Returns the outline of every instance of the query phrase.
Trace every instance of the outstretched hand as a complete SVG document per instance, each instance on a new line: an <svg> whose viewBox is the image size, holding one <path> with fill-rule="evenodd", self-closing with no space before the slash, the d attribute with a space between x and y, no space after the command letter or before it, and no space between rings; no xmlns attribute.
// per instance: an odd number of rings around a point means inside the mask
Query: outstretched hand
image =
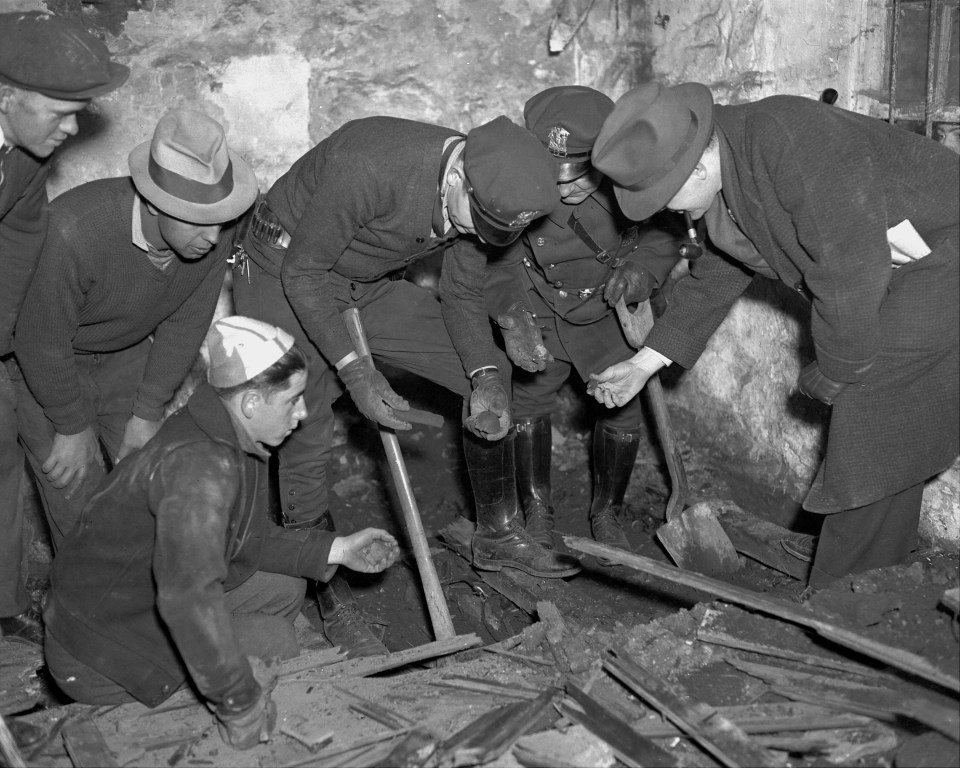
<svg viewBox="0 0 960 768"><path fill-rule="evenodd" d="M599 402L609 408L623 406L639 393L651 377L665 364L658 358L642 348L638 353L628 360L612 365L599 373L590 375L586 391Z"/></svg>
<svg viewBox="0 0 960 768"><path fill-rule="evenodd" d="M395 538L385 530L374 528L366 528L355 533L345 536L338 536L331 546L329 561L330 565L341 564L355 571L365 573L376 573L384 570L395 562L399 555L399 546Z"/></svg>

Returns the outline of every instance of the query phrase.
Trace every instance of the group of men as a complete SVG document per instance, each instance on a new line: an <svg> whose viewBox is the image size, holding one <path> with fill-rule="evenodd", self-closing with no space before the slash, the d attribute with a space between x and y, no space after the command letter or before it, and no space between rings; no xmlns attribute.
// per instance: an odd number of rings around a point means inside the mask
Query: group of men
<svg viewBox="0 0 960 768"><path fill-rule="evenodd" d="M265 194L216 121L196 110L172 109L129 155L130 176L87 182L47 203L44 183L53 149L77 129L76 116L92 98L121 86L129 72L82 26L45 13L0 14L0 254L8 275L0 296L0 415L5 541L0 563L0 625L5 636L38 637L20 567L22 446L39 488L56 556L44 612L47 663L62 691L77 701L158 703L189 683L211 704L225 741L242 749L268 737L276 717L261 659L297 655L294 620L312 584L328 639L355 657L388 651L363 618L336 566L376 573L396 560L396 539L378 528L338 536L327 502L326 473L333 428L332 403L346 390L361 413L385 429L408 430L407 402L377 369L373 359L426 378L462 396L463 450L475 503L474 565L481 569L516 568L541 578L572 577L581 563L556 543L550 487L551 423L560 387L573 373L601 405L594 434L591 528L598 541L628 548L619 514L643 429L639 390L664 365L691 366L753 275L783 280L809 298L816 359L800 375L801 390L833 407L825 457L805 507L825 516L810 584L902 560L915 540L923 481L949 465L958 452L958 157L938 144L865 117L799 97L776 97L736 107L716 106L705 86L645 84L614 101L590 87L560 86L537 93L524 105L524 127L502 115L467 132L391 117L351 120L302 156ZM649 302L660 316L639 352L628 344L614 308ZM674 286L683 211L699 223L705 253ZM194 362L205 338L208 373L185 407L164 420L164 408ZM411 264L442 253L439 297L402 277ZM372 354L358 354L340 316L357 307ZM236 315L211 322L229 261ZM270 451L276 451L281 524L269 519Z"/></svg>

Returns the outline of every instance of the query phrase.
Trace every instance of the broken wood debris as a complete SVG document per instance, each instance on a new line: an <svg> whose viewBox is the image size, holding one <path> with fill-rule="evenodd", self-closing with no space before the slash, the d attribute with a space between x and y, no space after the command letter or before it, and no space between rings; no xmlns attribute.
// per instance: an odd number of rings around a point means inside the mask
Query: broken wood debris
<svg viewBox="0 0 960 768"><path fill-rule="evenodd" d="M565 687L566 692L578 706L577 709L565 701L558 704L558 711L568 719L586 728L609 745L620 760L629 766L656 768L662 766L675 766L680 765L677 760L630 726L570 681Z"/></svg>
<svg viewBox="0 0 960 768"><path fill-rule="evenodd" d="M689 696L681 685L672 685L658 678L641 664L632 659L621 649L608 649L602 661L604 668L636 694L652 704L665 717L683 731L701 747L724 765L733 768L738 766L781 765L785 762L783 757L775 754L752 742L742 730L712 707Z"/></svg>
<svg viewBox="0 0 960 768"><path fill-rule="evenodd" d="M332 741L334 735L333 731L320 726L303 715L297 714L292 714L283 718L279 728L280 732L293 738L307 747L311 753L315 753Z"/></svg>
<svg viewBox="0 0 960 768"><path fill-rule="evenodd" d="M333 690L356 700L348 705L351 710L382 724L394 730L415 725L415 721L378 703L371 701L338 686L332 686Z"/></svg>
<svg viewBox="0 0 960 768"><path fill-rule="evenodd" d="M430 686L453 688L487 694L499 695L513 698L534 699L540 694L540 690L513 685L504 684L493 681L483 680L461 676L446 676L440 680L431 682Z"/></svg>
<svg viewBox="0 0 960 768"><path fill-rule="evenodd" d="M849 630L819 619L810 611L799 606L794 607L766 598L754 592L705 576L687 571L587 539L571 536L563 536L568 547L596 556L602 557L672 582L680 583L711 594L733 603L755 609L813 629L819 634L839 644L960 694L960 679L937 668L925 659L913 653L881 643Z"/></svg>
<svg viewBox="0 0 960 768"><path fill-rule="evenodd" d="M93 721L91 711L87 715L74 719L63 727L62 734L65 747L73 765L77 768L116 768L118 765L113 754L108 747L101 732Z"/></svg>

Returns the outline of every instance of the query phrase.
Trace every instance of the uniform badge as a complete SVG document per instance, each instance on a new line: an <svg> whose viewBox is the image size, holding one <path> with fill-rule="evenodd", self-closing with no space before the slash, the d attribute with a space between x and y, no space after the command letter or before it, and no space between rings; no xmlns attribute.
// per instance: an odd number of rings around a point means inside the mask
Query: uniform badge
<svg viewBox="0 0 960 768"><path fill-rule="evenodd" d="M569 131L559 126L555 126L550 129L548 136L548 149L554 156L561 157L566 157L568 153L567 146L567 139L569 135Z"/></svg>
<svg viewBox="0 0 960 768"><path fill-rule="evenodd" d="M509 227L514 228L521 226L526 226L541 212L537 211L522 211L517 214L517 216L510 222Z"/></svg>

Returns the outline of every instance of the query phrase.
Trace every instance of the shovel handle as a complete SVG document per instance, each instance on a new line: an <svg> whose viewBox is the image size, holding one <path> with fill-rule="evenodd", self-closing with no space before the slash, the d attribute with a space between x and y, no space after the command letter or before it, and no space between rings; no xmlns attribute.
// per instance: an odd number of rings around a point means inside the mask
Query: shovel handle
<svg viewBox="0 0 960 768"><path fill-rule="evenodd" d="M390 472L395 484L408 534L410 538L424 591L432 626L437 640L451 639L456 635L445 598L434 566L412 487L400 449L396 433L389 429L380 428L379 432L387 456ZM359 312L355 307L342 312L343 321L359 356L370 355L370 350L360 321Z"/></svg>

